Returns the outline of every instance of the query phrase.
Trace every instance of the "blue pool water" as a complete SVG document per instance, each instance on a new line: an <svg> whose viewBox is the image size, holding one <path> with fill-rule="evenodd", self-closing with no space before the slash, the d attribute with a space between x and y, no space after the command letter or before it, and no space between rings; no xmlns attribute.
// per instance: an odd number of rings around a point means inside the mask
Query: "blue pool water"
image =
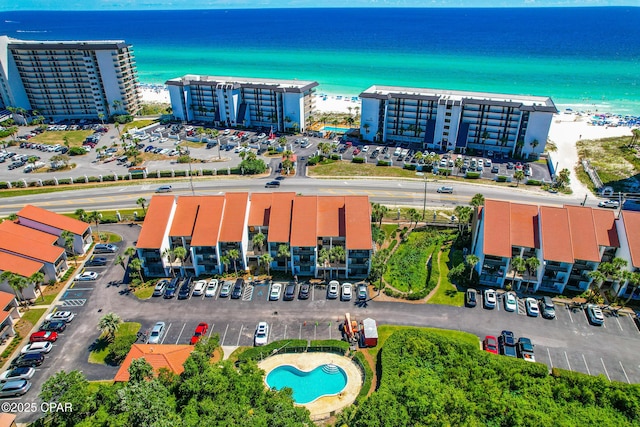
<svg viewBox="0 0 640 427"><path fill-rule="evenodd" d="M351 129L349 128L335 127L325 126L321 129L324 131L339 133L345 133Z"/></svg>
<svg viewBox="0 0 640 427"><path fill-rule="evenodd" d="M296 403L301 404L305 404L313 401L323 396L334 395L340 393L346 385L347 381L347 376L344 370L337 366L332 364L326 364L320 366L309 372L302 371L291 365L283 365L274 369L267 375L266 380L268 386L279 390L285 387L290 387L293 391L293 398Z"/></svg>

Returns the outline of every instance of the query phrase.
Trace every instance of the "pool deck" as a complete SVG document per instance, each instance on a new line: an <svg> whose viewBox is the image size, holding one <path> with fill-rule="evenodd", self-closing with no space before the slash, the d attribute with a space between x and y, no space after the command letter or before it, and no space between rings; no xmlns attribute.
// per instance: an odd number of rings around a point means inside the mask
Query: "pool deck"
<svg viewBox="0 0 640 427"><path fill-rule="evenodd" d="M296 353L292 354L283 354L272 356L260 362L258 366L265 371L265 379L267 374L275 368L282 365L292 365L303 371L310 371L321 365L331 363L336 365L343 369L347 375L347 383L343 391L336 395L332 396L324 396L312 402L302 405L310 411L311 418L315 420L326 418L331 416L345 407L351 405L357 397L361 389L363 378L360 370L349 358L331 353Z"/></svg>

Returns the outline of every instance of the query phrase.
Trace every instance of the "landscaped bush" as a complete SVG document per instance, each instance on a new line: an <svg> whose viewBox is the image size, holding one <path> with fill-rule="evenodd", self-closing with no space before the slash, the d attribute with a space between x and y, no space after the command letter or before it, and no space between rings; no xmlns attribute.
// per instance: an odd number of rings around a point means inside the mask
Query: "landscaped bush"
<svg viewBox="0 0 640 427"><path fill-rule="evenodd" d="M103 181L115 181L115 176L113 175L106 175L108 176L103 176Z"/></svg>
<svg viewBox="0 0 640 427"><path fill-rule="evenodd" d="M238 361L257 360L271 354L275 350L285 347L290 348L298 347L305 348L307 347L307 340L300 340L292 339L290 340L285 340L273 342L264 346L250 348L241 353L238 357Z"/></svg>
<svg viewBox="0 0 640 427"><path fill-rule="evenodd" d="M170 171L160 171L160 177L172 177L172 172Z"/></svg>
<svg viewBox="0 0 640 427"><path fill-rule="evenodd" d="M409 163L405 163L403 167L404 169L409 170L416 170L416 165L414 164Z"/></svg>
<svg viewBox="0 0 640 427"><path fill-rule="evenodd" d="M85 177L83 176L79 177L75 177L73 180L73 183L85 183Z"/></svg>
<svg viewBox="0 0 640 427"><path fill-rule="evenodd" d="M33 182L28 182L28 187L36 187L38 186L38 182L36 181L31 181Z"/></svg>
<svg viewBox="0 0 640 427"><path fill-rule="evenodd" d="M47 179L49 180L43 180L43 182L42 182L44 186L50 186L55 185L55 180L51 179Z"/></svg>
<svg viewBox="0 0 640 427"><path fill-rule="evenodd" d="M25 183L22 181L15 181L11 182L12 187L17 188L22 188L26 187Z"/></svg>
<svg viewBox="0 0 640 427"><path fill-rule="evenodd" d="M105 360L110 364L115 365L119 365L126 357L130 350L132 345L137 341L137 335L122 335L120 336L116 336L113 343L109 344L109 352Z"/></svg>
<svg viewBox="0 0 640 427"><path fill-rule="evenodd" d="M331 153L330 159L333 160L341 160L341 155L339 154L334 154L336 153L332 154Z"/></svg>
<svg viewBox="0 0 640 427"><path fill-rule="evenodd" d="M100 181L99 177L91 176L89 178L88 176L88 181L91 182L98 182Z"/></svg>
<svg viewBox="0 0 640 427"><path fill-rule="evenodd" d="M526 183L526 185L529 185L538 186L542 185L542 182L539 180L532 179L528 179Z"/></svg>
<svg viewBox="0 0 640 427"><path fill-rule="evenodd" d="M507 180L507 176L500 175L496 177L496 182L506 182Z"/></svg>
<svg viewBox="0 0 640 427"><path fill-rule="evenodd" d="M378 160L377 165L378 166L391 166L391 161L383 160Z"/></svg>
<svg viewBox="0 0 640 427"><path fill-rule="evenodd" d="M5 189L9 188L9 184L6 182L0 182L0 189Z"/></svg>
<svg viewBox="0 0 640 427"><path fill-rule="evenodd" d="M320 161L320 157L316 155L314 156L312 156L307 159L307 164L308 166L312 166L316 165Z"/></svg>
<svg viewBox="0 0 640 427"><path fill-rule="evenodd" d="M478 179L481 177L481 173L479 172L467 172L465 176L466 178L471 179Z"/></svg>
<svg viewBox="0 0 640 427"><path fill-rule="evenodd" d="M187 175L187 171L185 170L178 170L174 172L174 176L177 177L186 177Z"/></svg>
<svg viewBox="0 0 640 427"><path fill-rule="evenodd" d="M177 162L182 164L191 162L192 160L189 155L182 155L178 157Z"/></svg>
<svg viewBox="0 0 640 427"><path fill-rule="evenodd" d="M365 159L362 157L353 157L352 159L352 163L356 163L360 164L365 162Z"/></svg>
<svg viewBox="0 0 640 427"><path fill-rule="evenodd" d="M202 170L203 177L204 176L212 176L214 173L214 171L212 170Z"/></svg>
<svg viewBox="0 0 640 427"><path fill-rule="evenodd" d="M87 153L85 149L81 147L71 147L69 150L68 154L71 156L84 155L88 154Z"/></svg>
<svg viewBox="0 0 640 427"><path fill-rule="evenodd" d="M364 369L364 374L365 378L357 398L356 400L356 404L362 403L362 399L366 398L372 385L373 376L373 372L362 352L356 352L353 357L353 358L357 360Z"/></svg>
<svg viewBox="0 0 640 427"><path fill-rule="evenodd" d="M238 167L243 174L248 175L252 175L264 173L267 169L267 166L263 160L259 158L252 159L246 159L242 160Z"/></svg>
<svg viewBox="0 0 640 427"><path fill-rule="evenodd" d="M71 182L72 181L68 178L61 178L63 179L58 179L58 184L70 184Z"/></svg>

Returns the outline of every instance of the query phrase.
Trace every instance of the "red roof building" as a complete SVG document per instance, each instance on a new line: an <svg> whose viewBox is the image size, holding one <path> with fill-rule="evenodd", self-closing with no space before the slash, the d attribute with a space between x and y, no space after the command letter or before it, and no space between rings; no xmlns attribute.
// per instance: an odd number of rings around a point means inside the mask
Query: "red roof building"
<svg viewBox="0 0 640 427"><path fill-rule="evenodd" d="M133 344L130 351L121 365L114 378L114 382L123 382L129 380L129 374L128 370L133 360L141 358L145 359L152 367L155 375L157 375L160 369L164 368L178 375L184 371L183 365L195 347L191 345L144 344Z"/></svg>

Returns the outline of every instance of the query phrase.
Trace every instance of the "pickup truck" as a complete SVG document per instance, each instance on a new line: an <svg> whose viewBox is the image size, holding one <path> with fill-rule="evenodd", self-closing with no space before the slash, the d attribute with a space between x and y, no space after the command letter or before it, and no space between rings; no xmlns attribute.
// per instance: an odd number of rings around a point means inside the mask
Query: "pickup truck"
<svg viewBox="0 0 640 427"><path fill-rule="evenodd" d="M531 362L535 362L534 349L533 351L534 346L529 338L520 337L518 341L518 351L519 357L527 361Z"/></svg>

